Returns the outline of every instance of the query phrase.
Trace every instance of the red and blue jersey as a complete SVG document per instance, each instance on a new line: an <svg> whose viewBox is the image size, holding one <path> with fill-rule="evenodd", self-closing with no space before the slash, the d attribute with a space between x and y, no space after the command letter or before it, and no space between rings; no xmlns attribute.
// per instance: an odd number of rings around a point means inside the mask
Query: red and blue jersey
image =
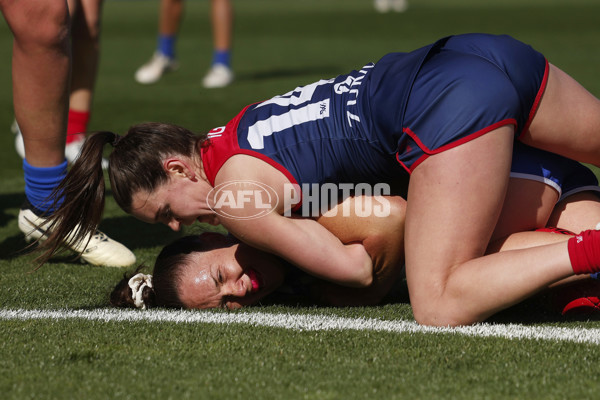
<svg viewBox="0 0 600 400"><path fill-rule="evenodd" d="M408 96L411 80L383 73L387 66L385 56L381 68L369 63L359 70L327 80L322 80L293 90L287 93L247 107L224 127L215 128L209 132L209 143L202 148L202 157L209 181L214 184L214 179L222 164L234 154L248 154L259 158L278 168L294 183L370 183L387 181L405 173L394 158L397 148L397 139L375 128L373 120L383 113L392 113L398 117L401 126L401 113L398 104L403 104ZM415 75L430 46L411 53L407 53L394 63L395 74ZM384 77L395 81L392 87L384 82ZM385 97L383 104L372 100Z"/></svg>
<svg viewBox="0 0 600 400"><path fill-rule="evenodd" d="M357 71L329 80L322 80L306 86L297 88L285 94L247 107L224 127L216 128L209 132L209 144L203 147L202 155L207 175L212 184L217 172L226 159L235 154L246 154L260 158L282 171L292 183L369 182L391 179L398 173L403 173L393 156L395 149L387 152L369 127L370 117L367 109L369 105L368 97L363 92L368 90L368 78L373 69L372 63Z"/></svg>
<svg viewBox="0 0 600 400"><path fill-rule="evenodd" d="M479 34L470 34L450 37L409 53L390 53L377 62L333 79L319 81L247 107L225 126L209 131L209 142L200 150L208 180L213 184L217 173L226 160L236 154L245 154L257 157L274 166L284 173L292 183L302 184L391 182L411 171L429 156L461 144L503 125L513 125L517 136L526 129L537 106L547 78L547 63L544 57L530 47L510 37Z"/></svg>

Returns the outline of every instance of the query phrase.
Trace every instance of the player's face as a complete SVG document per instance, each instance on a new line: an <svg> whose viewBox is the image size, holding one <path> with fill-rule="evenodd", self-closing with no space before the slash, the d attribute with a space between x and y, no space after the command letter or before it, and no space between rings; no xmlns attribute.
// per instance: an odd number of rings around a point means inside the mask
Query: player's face
<svg viewBox="0 0 600 400"><path fill-rule="evenodd" d="M163 223L175 231L179 231L182 225L190 225L197 221L208 223L212 225L218 225L219 221L214 212L207 207L205 193L197 183L188 179L172 178L152 192L140 191L133 195L132 208L132 215L145 222L152 223Z"/></svg>
<svg viewBox="0 0 600 400"><path fill-rule="evenodd" d="M180 299L187 308L222 308L235 309L254 304L280 286L283 282L284 272L282 266L276 258L269 254L262 252L244 244L235 244L209 251L195 253L194 261L184 270L178 289Z"/></svg>

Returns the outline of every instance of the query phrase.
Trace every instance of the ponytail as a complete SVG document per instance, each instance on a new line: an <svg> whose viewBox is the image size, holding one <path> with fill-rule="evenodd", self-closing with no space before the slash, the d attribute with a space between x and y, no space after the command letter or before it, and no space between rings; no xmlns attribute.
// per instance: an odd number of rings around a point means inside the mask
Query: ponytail
<svg viewBox="0 0 600 400"><path fill-rule="evenodd" d="M79 156L68 172L66 176L55 189L50 197L50 202L56 205L62 197L63 202L48 219L47 230L51 232L47 239L40 243L40 248L43 252L38 259L41 266L54 254L65 241L72 245L79 244L95 232L103 214L105 197L105 186L102 165L103 148L106 143L114 143L118 141L119 136L111 132L103 131L91 135L84 144Z"/></svg>

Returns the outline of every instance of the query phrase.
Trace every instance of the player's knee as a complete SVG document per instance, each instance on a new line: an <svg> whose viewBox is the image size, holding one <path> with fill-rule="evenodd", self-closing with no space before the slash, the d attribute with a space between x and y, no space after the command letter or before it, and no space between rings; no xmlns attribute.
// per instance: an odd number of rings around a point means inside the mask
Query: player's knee
<svg viewBox="0 0 600 400"><path fill-rule="evenodd" d="M413 304L413 315L416 322L421 325L440 327L453 327L472 324L478 322L476 319L471 317L464 312L453 307L446 301L441 301L435 302L431 301L424 304Z"/></svg>
<svg viewBox="0 0 600 400"><path fill-rule="evenodd" d="M22 48L55 48L63 50L69 46L69 27L68 12L65 6L60 1L53 1L49 2L44 2L31 9L24 15L16 15L11 22L11 26L16 40Z"/></svg>

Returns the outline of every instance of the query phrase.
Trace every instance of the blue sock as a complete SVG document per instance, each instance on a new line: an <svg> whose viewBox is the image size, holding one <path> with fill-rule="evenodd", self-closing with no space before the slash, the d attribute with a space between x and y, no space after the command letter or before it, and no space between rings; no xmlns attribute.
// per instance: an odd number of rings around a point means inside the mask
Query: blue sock
<svg viewBox="0 0 600 400"><path fill-rule="evenodd" d="M158 37L158 43L157 50L164 55L172 59L176 58L175 57L175 45L177 37L176 35L164 35L160 34Z"/></svg>
<svg viewBox="0 0 600 400"><path fill-rule="evenodd" d="M229 50L215 50L213 53L213 60L212 64L222 64L228 67L230 66L230 62L231 54Z"/></svg>
<svg viewBox="0 0 600 400"><path fill-rule="evenodd" d="M52 204L48 199L52 192L65 176L67 169L67 160L57 166L44 168L38 167L34 167L28 164L24 158L23 163L23 168L25 180L25 192L27 199L34 208L34 212L38 214L51 214L55 209ZM62 204L63 199L61 198L56 206Z"/></svg>

